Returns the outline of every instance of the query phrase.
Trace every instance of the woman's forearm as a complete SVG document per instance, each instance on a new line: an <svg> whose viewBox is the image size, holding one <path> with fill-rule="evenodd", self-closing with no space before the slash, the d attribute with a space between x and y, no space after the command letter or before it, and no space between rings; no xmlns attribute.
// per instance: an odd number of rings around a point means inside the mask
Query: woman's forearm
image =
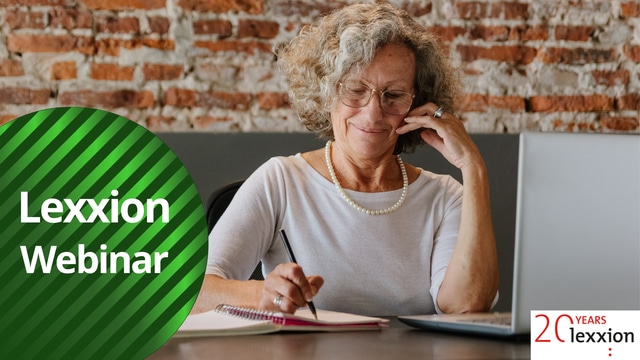
<svg viewBox="0 0 640 360"><path fill-rule="evenodd" d="M495 297L498 287L499 277L496 246L491 215L488 180L484 163L480 157L469 166L462 169L463 179L463 198L460 229L457 243L438 295L438 306L443 312L452 313L484 311L489 309Z"/></svg>
<svg viewBox="0 0 640 360"><path fill-rule="evenodd" d="M205 276L201 290L191 313L198 313L214 309L218 304L230 304L238 306L253 308L257 308L259 304L262 287L262 281L248 280L250 281L231 280L225 279L215 275L206 274Z"/></svg>

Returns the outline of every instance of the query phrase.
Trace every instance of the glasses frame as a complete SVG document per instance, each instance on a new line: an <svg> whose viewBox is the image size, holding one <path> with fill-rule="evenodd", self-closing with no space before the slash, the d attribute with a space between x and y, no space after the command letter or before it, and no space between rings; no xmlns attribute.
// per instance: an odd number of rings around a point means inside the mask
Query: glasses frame
<svg viewBox="0 0 640 360"><path fill-rule="evenodd" d="M359 106L352 105L345 102L344 97L342 93L342 88L347 86L344 82L338 82L338 92L337 94L340 102L346 106L353 108L361 108L367 106L370 102L372 97L375 92L379 93L378 99L380 108L386 113L392 115L399 116L404 115L410 111L413 104L413 100L415 99L415 95L405 91L397 90L387 90L381 91L373 88L363 83L358 84L369 89L368 96L366 102ZM391 92L409 95L411 96L411 101L407 109L403 112L398 114L387 111L383 102L384 94L390 92Z"/></svg>

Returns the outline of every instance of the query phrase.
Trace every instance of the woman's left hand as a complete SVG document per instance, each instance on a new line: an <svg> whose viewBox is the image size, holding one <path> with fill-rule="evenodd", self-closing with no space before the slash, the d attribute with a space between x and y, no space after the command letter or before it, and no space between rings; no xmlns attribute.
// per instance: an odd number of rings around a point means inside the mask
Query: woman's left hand
<svg viewBox="0 0 640 360"><path fill-rule="evenodd" d="M477 159L480 155L477 148L468 134L461 120L451 114L444 112L440 118L436 118L432 115L439 107L433 103L428 103L410 111L405 118L405 123L395 130L399 134L404 134L422 128L420 135L425 142L437 150L452 164L460 169Z"/></svg>

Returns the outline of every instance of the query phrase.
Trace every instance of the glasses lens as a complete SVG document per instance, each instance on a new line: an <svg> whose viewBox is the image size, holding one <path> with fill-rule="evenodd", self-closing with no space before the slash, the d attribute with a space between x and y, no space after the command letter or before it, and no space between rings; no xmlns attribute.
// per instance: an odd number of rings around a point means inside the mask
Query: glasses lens
<svg viewBox="0 0 640 360"><path fill-rule="evenodd" d="M346 105L352 107L363 107L368 103L371 96L371 89L367 86L363 84L355 83L341 83L340 90L341 90L340 95L341 101Z"/></svg>
<svg viewBox="0 0 640 360"><path fill-rule="evenodd" d="M412 104L413 98L411 94L399 91L386 91L382 93L382 99L381 103L383 110L390 114L395 115L403 115L408 112Z"/></svg>

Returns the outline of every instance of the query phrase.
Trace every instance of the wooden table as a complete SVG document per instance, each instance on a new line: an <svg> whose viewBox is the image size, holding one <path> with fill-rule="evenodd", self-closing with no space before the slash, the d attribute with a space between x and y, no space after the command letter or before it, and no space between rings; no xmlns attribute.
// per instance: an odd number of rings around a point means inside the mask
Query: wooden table
<svg viewBox="0 0 640 360"><path fill-rule="evenodd" d="M305 333L279 333L258 335L222 337L186 338L173 338L149 358L154 360L171 359L272 359L276 360L301 359L351 360L364 359L453 359L459 360L468 359L530 359L530 343L526 340L506 340L431 332L414 329L393 318L390 322L390 327L377 331L369 331L330 333L311 332Z"/></svg>

